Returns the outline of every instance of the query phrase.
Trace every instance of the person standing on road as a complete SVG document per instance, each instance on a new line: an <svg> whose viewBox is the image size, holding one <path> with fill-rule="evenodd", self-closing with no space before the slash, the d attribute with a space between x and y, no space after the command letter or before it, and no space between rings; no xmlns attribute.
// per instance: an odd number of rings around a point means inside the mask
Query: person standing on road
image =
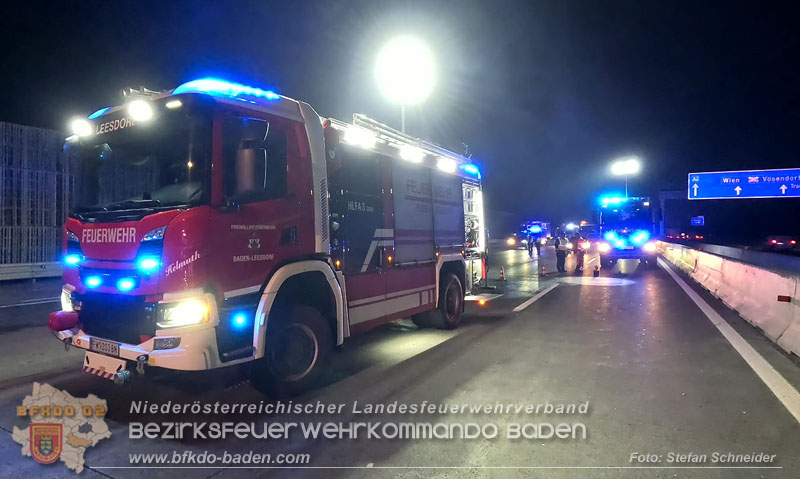
<svg viewBox="0 0 800 479"><path fill-rule="evenodd" d="M557 272L566 272L565 266L565 262L567 254L567 243L566 238L562 237L556 236L555 244L557 265Z"/></svg>
<svg viewBox="0 0 800 479"><path fill-rule="evenodd" d="M576 260L575 270L574 273L577 274L581 272L583 268L583 259L584 252L580 246L583 240L580 235L576 233L572 236L571 241L573 247L572 251L574 252Z"/></svg>

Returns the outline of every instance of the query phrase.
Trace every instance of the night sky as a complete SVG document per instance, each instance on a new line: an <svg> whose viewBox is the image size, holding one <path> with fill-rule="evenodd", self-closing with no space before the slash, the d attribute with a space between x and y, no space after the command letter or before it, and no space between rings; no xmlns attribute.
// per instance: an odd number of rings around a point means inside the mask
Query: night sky
<svg viewBox="0 0 800 479"><path fill-rule="evenodd" d="M0 121L64 129L69 117L121 102L120 89L131 85L165 90L195 77L212 75L263 87L309 102L321 115L349 120L355 111L399 127L399 109L385 102L374 83L373 66L378 48L396 34L411 33L427 41L436 56L438 84L431 98L408 115L408 132L461 152L465 142L484 171L491 210L563 220L588 216L597 192L623 185L606 173L611 158L635 153L644 159L644 174L631 184L632 194L652 194L664 188L684 188L687 171L799 167L800 134L800 5L789 2L673 1L432 1L291 1L252 2L146 1L128 2L91 1L48 3L4 1L0 7Z"/></svg>

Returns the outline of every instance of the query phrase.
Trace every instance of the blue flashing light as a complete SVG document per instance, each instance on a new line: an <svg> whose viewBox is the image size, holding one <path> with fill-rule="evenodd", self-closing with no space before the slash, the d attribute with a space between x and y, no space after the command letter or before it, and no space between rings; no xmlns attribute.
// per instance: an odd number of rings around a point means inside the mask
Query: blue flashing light
<svg viewBox="0 0 800 479"><path fill-rule="evenodd" d="M160 266L160 258L156 256L143 256L137 260L137 268L143 273L148 274L153 272L157 270Z"/></svg>
<svg viewBox="0 0 800 479"><path fill-rule="evenodd" d="M537 225L533 225L529 227L528 230L531 233L541 233L542 231L542 230L541 226Z"/></svg>
<svg viewBox="0 0 800 479"><path fill-rule="evenodd" d="M75 254L67 254L63 259L64 264L68 266L74 266L78 265L81 261L82 258L81 255Z"/></svg>
<svg viewBox="0 0 800 479"><path fill-rule="evenodd" d="M476 165L472 164L461 165L461 169L467 173L478 178L479 179L481 179L481 174L479 169Z"/></svg>
<svg viewBox="0 0 800 479"><path fill-rule="evenodd" d="M638 230L631 236L631 240L633 244L637 245L641 245L645 243L649 239L650 235L648 231L644 230Z"/></svg>
<svg viewBox="0 0 800 479"><path fill-rule="evenodd" d="M92 120L100 117L112 109L112 107L106 107L96 111L89 116L88 119L92 119Z"/></svg>
<svg viewBox="0 0 800 479"><path fill-rule="evenodd" d="M91 288L95 288L99 287L102 283L102 279L100 276L94 275L86 278L85 282L87 287Z"/></svg>
<svg viewBox="0 0 800 479"><path fill-rule="evenodd" d="M231 319L231 324L234 329L240 329L244 328L247 324L247 315L242 312L233 315Z"/></svg>
<svg viewBox="0 0 800 479"><path fill-rule="evenodd" d="M604 196L600 198L600 202L603 206L614 205L618 205L627 202L628 198L624 197L610 196Z"/></svg>
<svg viewBox="0 0 800 479"><path fill-rule="evenodd" d="M616 233L613 231L609 231L604 234L604 238L609 241L612 241L616 239Z"/></svg>
<svg viewBox="0 0 800 479"><path fill-rule="evenodd" d="M129 277L125 277L117 281L117 286L118 290L125 292L132 290L136 284L134 279Z"/></svg>
<svg viewBox="0 0 800 479"><path fill-rule="evenodd" d="M270 90L264 90L257 88L230 82L221 79L213 78L203 78L184 83L177 87L172 93L174 95L186 93L200 93L218 97L225 97L244 100L242 96L251 97L262 98L273 101L281 99L280 95Z"/></svg>

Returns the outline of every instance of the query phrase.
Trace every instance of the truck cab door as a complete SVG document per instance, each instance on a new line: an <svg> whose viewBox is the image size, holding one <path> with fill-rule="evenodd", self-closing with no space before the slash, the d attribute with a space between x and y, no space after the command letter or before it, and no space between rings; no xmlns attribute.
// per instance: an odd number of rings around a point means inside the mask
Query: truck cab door
<svg viewBox="0 0 800 479"><path fill-rule="evenodd" d="M291 131L278 121L228 116L222 118L224 180L223 185L224 197L223 204L212 210L210 247L210 263L218 282L218 289L226 298L251 294L257 299L260 287L279 264L286 259L302 255L304 247L314 247L303 240L302 234L313 234L313 227L307 227L309 217L305 212L307 207L292 190L288 180L289 165L296 161L294 148L287 141Z"/></svg>

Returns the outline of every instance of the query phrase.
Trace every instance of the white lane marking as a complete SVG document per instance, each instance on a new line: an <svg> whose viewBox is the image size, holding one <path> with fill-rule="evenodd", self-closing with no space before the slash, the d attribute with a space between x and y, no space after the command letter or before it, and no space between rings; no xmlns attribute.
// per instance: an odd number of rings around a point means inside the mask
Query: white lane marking
<svg viewBox="0 0 800 479"><path fill-rule="evenodd" d="M60 300L60 296L56 296L58 297L38 298L33 298L24 300L20 300L17 304L35 303L39 302L46 301Z"/></svg>
<svg viewBox="0 0 800 479"><path fill-rule="evenodd" d="M556 283L544 289L535 295L513 309L513 312L519 312L525 309L542 297L557 287L559 283Z"/></svg>
<svg viewBox="0 0 800 479"><path fill-rule="evenodd" d="M587 263L587 264L591 264L592 263L595 261L596 261L597 257L594 257L590 259Z"/></svg>
<svg viewBox="0 0 800 479"><path fill-rule="evenodd" d="M723 318L665 263L664 259L658 258L658 265L665 270L692 300L715 326L793 416L800 423L800 393L784 378Z"/></svg>
<svg viewBox="0 0 800 479"><path fill-rule="evenodd" d="M558 278L559 283L590 286L625 286L635 284L635 281L623 278L607 277L599 277L579 276L577 277L568 277Z"/></svg>
<svg viewBox="0 0 800 479"><path fill-rule="evenodd" d="M0 305L0 309L10 308L15 307L22 307L32 305L45 304L52 303L61 301L59 296L55 298L39 299L31 300L27 300L19 303L6 305Z"/></svg>
<svg viewBox="0 0 800 479"><path fill-rule="evenodd" d="M483 298L487 302L502 296L505 294L500 294L488 294L468 295L464 297L465 301L478 301Z"/></svg>

